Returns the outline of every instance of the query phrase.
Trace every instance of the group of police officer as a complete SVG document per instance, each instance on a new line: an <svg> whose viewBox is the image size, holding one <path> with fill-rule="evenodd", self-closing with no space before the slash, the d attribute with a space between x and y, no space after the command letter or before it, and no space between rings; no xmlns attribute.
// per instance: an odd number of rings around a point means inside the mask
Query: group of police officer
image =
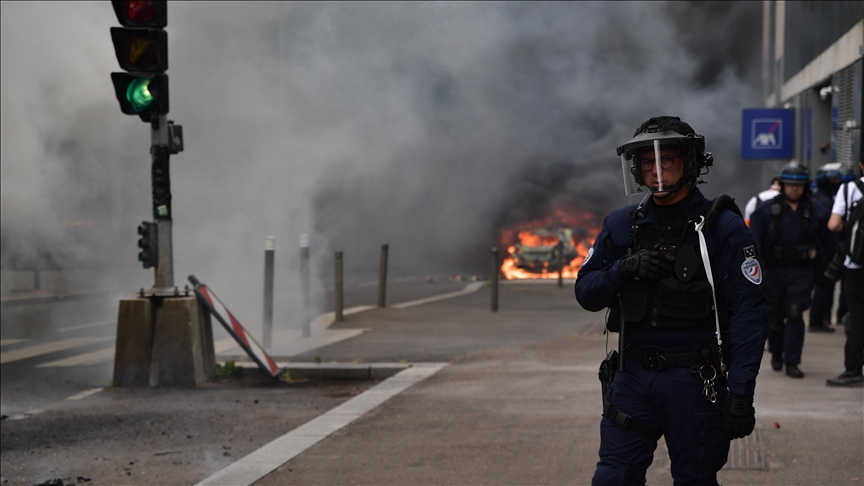
<svg viewBox="0 0 864 486"><path fill-rule="evenodd" d="M810 330L829 333L833 280L825 275L838 241L831 225L835 174L822 174L828 182L813 196L809 190L810 178L806 169L791 163L780 172L777 191L753 205L749 228L736 204L725 194L709 201L696 187L714 162L703 137L676 116L651 117L637 129L632 139L619 147L626 194L646 193L641 202L618 209L607 217L578 274L575 290L577 300L587 311L607 310L607 330L618 333L619 345L601 365L601 381L605 381L600 452L592 484L643 484L660 436L665 436L675 484L717 484L716 475L726 461L731 440L749 435L755 427L754 391L767 337L773 368L797 379L805 376L799 368L805 329L803 313L810 305L814 281L824 290L813 297ZM847 333L847 372L828 384L846 386L860 383L864 345ZM850 305L850 318L858 323L862 317Z"/></svg>

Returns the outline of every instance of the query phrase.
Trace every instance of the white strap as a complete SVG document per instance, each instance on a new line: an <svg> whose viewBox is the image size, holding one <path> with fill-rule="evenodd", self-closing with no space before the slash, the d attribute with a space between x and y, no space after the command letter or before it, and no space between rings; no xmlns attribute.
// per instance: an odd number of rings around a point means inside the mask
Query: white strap
<svg viewBox="0 0 864 486"><path fill-rule="evenodd" d="M706 221L705 216L700 216L700 221L695 223L695 229L698 234L703 265L705 269L707 277L712 289L712 298L714 303L714 307L716 330L716 337L718 346L722 345L717 301L716 297L715 286L705 238L702 232L702 229Z"/></svg>

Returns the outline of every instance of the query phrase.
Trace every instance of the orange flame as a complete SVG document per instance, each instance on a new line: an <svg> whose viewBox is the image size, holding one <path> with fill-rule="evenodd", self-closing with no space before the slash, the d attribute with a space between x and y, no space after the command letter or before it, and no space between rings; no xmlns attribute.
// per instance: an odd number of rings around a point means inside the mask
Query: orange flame
<svg viewBox="0 0 864 486"><path fill-rule="evenodd" d="M533 230L548 228L560 228L567 227L573 229L573 237L569 240L577 255L561 268L561 274L563 278L575 278L590 248L593 244L600 230L600 226L594 214L586 210L575 208L570 210L558 209L545 217L510 228L505 228L500 230L501 247L507 247L509 255L503 262L500 268L506 279L549 279L558 278L559 272L557 268L550 268L550 261L543 262L542 267L531 270L518 267L516 259L513 254L516 250L516 240L523 247L553 246L559 244L559 237L552 235L543 236L536 234Z"/></svg>

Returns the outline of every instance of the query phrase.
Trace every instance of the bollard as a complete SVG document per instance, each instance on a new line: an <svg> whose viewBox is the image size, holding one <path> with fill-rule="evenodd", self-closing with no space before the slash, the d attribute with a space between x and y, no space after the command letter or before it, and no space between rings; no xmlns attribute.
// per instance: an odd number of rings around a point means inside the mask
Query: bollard
<svg viewBox="0 0 864 486"><path fill-rule="evenodd" d="M302 337L310 337L311 333L311 309L309 259L309 236L306 234L301 234L300 241L301 251L300 258L300 262L302 293Z"/></svg>
<svg viewBox="0 0 864 486"><path fill-rule="evenodd" d="M387 278L387 271L389 244L382 244L379 274L378 305L379 309L385 307L386 282Z"/></svg>
<svg viewBox="0 0 864 486"><path fill-rule="evenodd" d="M491 312L498 312L498 274L499 270L498 265L498 248L494 247L491 249L492 263L492 271L490 280L491 286Z"/></svg>
<svg viewBox="0 0 864 486"><path fill-rule="evenodd" d="M557 284L558 288L563 288L563 268L564 264L563 257L563 243L559 242L556 248L556 252L558 256L558 282Z"/></svg>
<svg viewBox="0 0 864 486"><path fill-rule="evenodd" d="M334 304L335 321L340 322L344 321L343 310L343 252L338 250L335 254L335 273Z"/></svg>
<svg viewBox="0 0 864 486"><path fill-rule="evenodd" d="M41 285L40 272L37 268L35 271L34 269L33 284L34 290L41 290Z"/></svg>
<svg viewBox="0 0 864 486"><path fill-rule="evenodd" d="M275 238L272 236L268 236L265 241L265 260L264 283L264 309L263 314L264 318L263 327L262 345L265 349L271 347L273 317L274 268Z"/></svg>

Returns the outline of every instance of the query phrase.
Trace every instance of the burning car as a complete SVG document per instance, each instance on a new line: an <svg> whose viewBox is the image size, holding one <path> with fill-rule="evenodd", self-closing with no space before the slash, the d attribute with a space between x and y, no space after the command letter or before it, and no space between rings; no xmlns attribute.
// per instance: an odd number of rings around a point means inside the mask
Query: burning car
<svg viewBox="0 0 864 486"><path fill-rule="evenodd" d="M520 242L510 247L510 256L513 260L516 267L531 272L540 273L544 270L557 272L560 266L568 265L578 254L572 242L573 230L570 228L561 228L547 229L541 229L521 231L518 235Z"/></svg>
<svg viewBox="0 0 864 486"><path fill-rule="evenodd" d="M592 214L584 210L576 210L566 211L560 210L545 217L510 228L502 229L500 236L502 246L508 248L508 256L501 265L501 271L506 279L531 279L558 278L560 272L563 278L575 278L582 263L599 232L600 226Z"/></svg>

